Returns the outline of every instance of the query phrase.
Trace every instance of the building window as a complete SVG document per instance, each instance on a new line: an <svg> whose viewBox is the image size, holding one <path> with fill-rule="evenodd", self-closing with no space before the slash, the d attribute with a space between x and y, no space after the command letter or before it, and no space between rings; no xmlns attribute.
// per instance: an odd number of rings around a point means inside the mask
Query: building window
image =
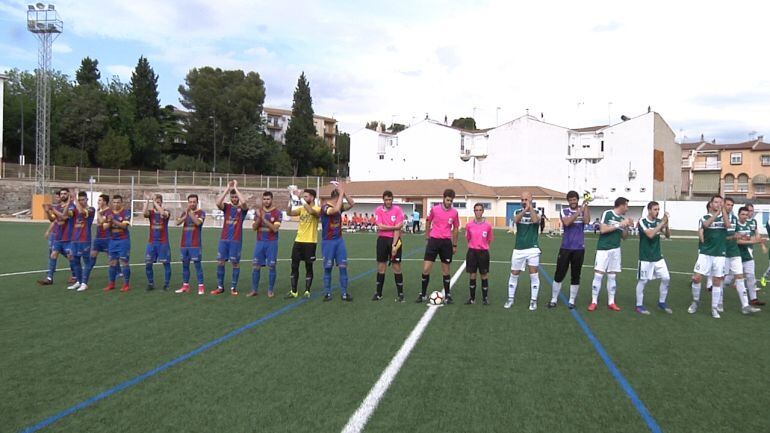
<svg viewBox="0 0 770 433"><path fill-rule="evenodd" d="M379 154L381 155L377 155L379 156L379 160L384 160L384 156L383 154Z"/></svg>
<svg viewBox="0 0 770 433"><path fill-rule="evenodd" d="M732 152L730 156L730 161L731 165L741 165L742 163L742 153L740 152Z"/></svg>
<svg viewBox="0 0 770 433"><path fill-rule="evenodd" d="M734 192L735 190L735 179L734 175L730 174L726 174L724 178L724 192Z"/></svg>
<svg viewBox="0 0 770 433"><path fill-rule="evenodd" d="M604 152L604 140L601 140L601 147L600 145L601 152Z"/></svg>
<svg viewBox="0 0 770 433"><path fill-rule="evenodd" d="M761 158L761 165L764 166L770 166L770 155L762 155Z"/></svg>
<svg viewBox="0 0 770 433"><path fill-rule="evenodd" d="M760 194L764 194L766 191L766 185L764 184L754 184L754 189L755 193Z"/></svg>
<svg viewBox="0 0 770 433"><path fill-rule="evenodd" d="M740 192L744 193L748 192L748 175L744 174L740 174L737 179L738 181L738 192Z"/></svg>
<svg viewBox="0 0 770 433"><path fill-rule="evenodd" d="M491 203L489 202L482 202L478 204L480 204L484 207L482 208L486 210L491 210Z"/></svg>
<svg viewBox="0 0 770 433"><path fill-rule="evenodd" d="M453 207L456 208L461 209L465 209L466 207L466 203L464 202L453 202Z"/></svg>

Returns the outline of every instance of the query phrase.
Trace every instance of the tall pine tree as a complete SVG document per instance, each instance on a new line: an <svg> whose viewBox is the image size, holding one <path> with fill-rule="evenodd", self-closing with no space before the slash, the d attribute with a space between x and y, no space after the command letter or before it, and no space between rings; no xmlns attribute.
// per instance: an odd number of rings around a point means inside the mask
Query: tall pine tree
<svg viewBox="0 0 770 433"><path fill-rule="evenodd" d="M317 135L313 122L313 117L312 98L310 92L310 86L303 71L300 76L293 97L292 114L285 137L286 145L286 150L291 159L293 170L295 175L307 175L314 166L314 142L313 138Z"/></svg>
<svg viewBox="0 0 770 433"><path fill-rule="evenodd" d="M85 57L81 62L80 68L76 72L76 80L79 85L98 85L101 77L101 74L98 68L98 60Z"/></svg>
<svg viewBox="0 0 770 433"><path fill-rule="evenodd" d="M130 80L131 91L135 104L135 111L136 119L139 120L150 118L160 119L160 105L157 87L158 77L146 58L141 55Z"/></svg>

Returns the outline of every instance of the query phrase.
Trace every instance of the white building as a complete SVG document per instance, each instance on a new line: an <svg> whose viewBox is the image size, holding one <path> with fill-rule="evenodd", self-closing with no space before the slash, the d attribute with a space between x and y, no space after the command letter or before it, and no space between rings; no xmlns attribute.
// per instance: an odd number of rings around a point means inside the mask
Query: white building
<svg viewBox="0 0 770 433"><path fill-rule="evenodd" d="M528 114L489 130L470 131L452 127L430 120L420 122L397 134L392 134L363 129L351 134L350 176L352 181L457 178L493 186L518 185L535 185L559 191L576 190L593 192L599 205L607 205L619 196L624 196L637 206L654 199L674 198L679 194L681 171L681 152L674 140L675 134L659 114L650 112L614 125L572 129L547 123Z"/></svg>

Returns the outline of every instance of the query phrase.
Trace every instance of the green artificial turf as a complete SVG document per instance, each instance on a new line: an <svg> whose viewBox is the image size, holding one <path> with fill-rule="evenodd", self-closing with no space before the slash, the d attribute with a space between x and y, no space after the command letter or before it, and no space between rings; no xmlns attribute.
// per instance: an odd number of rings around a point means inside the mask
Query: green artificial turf
<svg viewBox="0 0 770 433"><path fill-rule="evenodd" d="M21 431L237 330L242 332L53 423L41 431L182 432L341 431L427 308L412 302L419 289L424 239L418 235L406 235L404 269L407 303L396 303L392 273L387 273L383 301L373 303L375 234L346 234L353 303L342 303L336 290L334 302L321 303L322 266L316 262L313 299L286 300L292 231L281 231L276 299L266 298L267 271L263 271L260 297L248 298L254 235L245 235L239 297L146 291L143 259L147 227L132 228L132 292L101 292L108 276L104 267L94 270L89 291L78 294L65 289L68 271L58 271L53 286L41 287L34 282L45 272L11 276L5 274L45 269L47 263L43 224L0 223L0 236L5 246L0 257L0 432ZM468 278L464 274L454 288L456 304L439 309L370 420L366 431L487 432L495 431L638 432L651 431L629 397L607 367L575 317L561 302L556 309L545 308L552 288L543 273L539 310L528 311L529 277L521 276L514 308L503 310L513 236L500 231L492 250L491 306L466 305ZM749 318L740 314L736 291L727 289L723 319L713 320L705 306L695 316L686 313L690 300L690 275L697 253L695 239L675 239L662 244L673 277L668 301L675 314L668 315L656 309L658 282L648 283L645 303L653 314L644 317L633 312L638 240L628 239L623 246L623 271L618 280L619 313L607 310L604 287L597 312L587 313L596 237L589 236L577 313L582 318L664 432L770 431L770 423L763 414L770 401L764 382L770 362L769 332L770 310ZM215 263L218 229L204 230L204 268L209 291L216 286ZM560 238L541 238L543 270L552 276ZM172 258L178 262L179 229L171 229ZM173 264L172 290L181 285L181 264ZM438 265L432 273L431 291L441 287ZM757 272L767 269L767 256L757 253ZM461 242L453 273L464 257L465 245ZM162 280L162 266L155 265L156 281ZM703 305L711 301L704 289ZM59 269L68 267L60 258Z"/></svg>

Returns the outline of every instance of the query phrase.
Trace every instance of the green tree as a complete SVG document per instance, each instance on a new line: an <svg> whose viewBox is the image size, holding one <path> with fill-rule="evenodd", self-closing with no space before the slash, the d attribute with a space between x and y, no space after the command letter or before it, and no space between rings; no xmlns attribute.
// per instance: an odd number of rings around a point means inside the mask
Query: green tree
<svg viewBox="0 0 770 433"><path fill-rule="evenodd" d="M147 58L141 56L134 70L130 81L131 91L134 100L135 108L135 116L137 120L148 118L160 119L160 105L157 87L158 76L156 75Z"/></svg>
<svg viewBox="0 0 770 433"><path fill-rule="evenodd" d="M303 71L299 78L294 92L291 118L285 135L286 149L292 161L294 175L306 175L314 166L313 158L318 156L314 148L314 137L316 137L316 130L313 123L313 115L312 100L309 83Z"/></svg>
<svg viewBox="0 0 770 433"><path fill-rule="evenodd" d="M85 57L81 62L81 66L76 72L76 81L80 86L87 85L94 85L98 86L101 74L98 68L98 60Z"/></svg>
<svg viewBox="0 0 770 433"><path fill-rule="evenodd" d="M240 70L222 70L218 68L204 67L192 69L185 78L185 85L178 86L182 104L189 112L185 121L187 135L185 153L213 162L217 157L222 161L221 156L230 154L233 141L237 130L243 130L250 125L261 125L261 115L265 94L264 83L257 72L244 73Z"/></svg>
<svg viewBox="0 0 770 433"><path fill-rule="evenodd" d="M97 146L107 130L109 117L103 91L100 87L89 85L83 85L73 88L66 102L58 111L58 121L56 125L58 133L58 138L56 146L52 145L52 155L56 155L59 147L63 148L58 153L57 163L62 164L76 161L76 165L90 166L96 152ZM71 148L76 149L75 158L66 158L60 155L63 151L69 152Z"/></svg>
<svg viewBox="0 0 770 433"><path fill-rule="evenodd" d="M406 129L406 126L402 124L397 123L393 123L387 130L393 133L397 133L402 131Z"/></svg>
<svg viewBox="0 0 770 433"><path fill-rule="evenodd" d="M5 161L16 162L21 150L25 154L27 161L34 164L35 158L34 152L35 148L36 90L36 80L34 74L16 69L12 69L4 72L9 78L4 87L3 110L4 114L3 131L3 141L5 149ZM24 149L21 149L22 141Z"/></svg>
<svg viewBox="0 0 770 433"><path fill-rule="evenodd" d="M163 153L161 135L161 129L160 124L156 118L148 117L137 121L134 128L132 152L132 162L135 167L157 169L165 166L165 161Z"/></svg>
<svg viewBox="0 0 770 433"><path fill-rule="evenodd" d="M465 117L461 118L453 119L451 126L463 129L470 130L475 130L477 129L475 120L471 117Z"/></svg>
<svg viewBox="0 0 770 433"><path fill-rule="evenodd" d="M377 130L379 126L380 130L381 131L385 131L386 127L385 123L381 122L374 120L376 121L367 122L365 126L367 129L376 130Z"/></svg>
<svg viewBox="0 0 770 433"><path fill-rule="evenodd" d="M96 158L97 162L103 167L120 168L125 168L130 162L131 158L130 141L128 136L120 134L110 128L107 133L100 143L97 151Z"/></svg>
<svg viewBox="0 0 770 433"><path fill-rule="evenodd" d="M344 177L350 176L349 175L350 147L350 135L347 133L338 133L336 140L337 159L336 163L339 170L339 176Z"/></svg>

